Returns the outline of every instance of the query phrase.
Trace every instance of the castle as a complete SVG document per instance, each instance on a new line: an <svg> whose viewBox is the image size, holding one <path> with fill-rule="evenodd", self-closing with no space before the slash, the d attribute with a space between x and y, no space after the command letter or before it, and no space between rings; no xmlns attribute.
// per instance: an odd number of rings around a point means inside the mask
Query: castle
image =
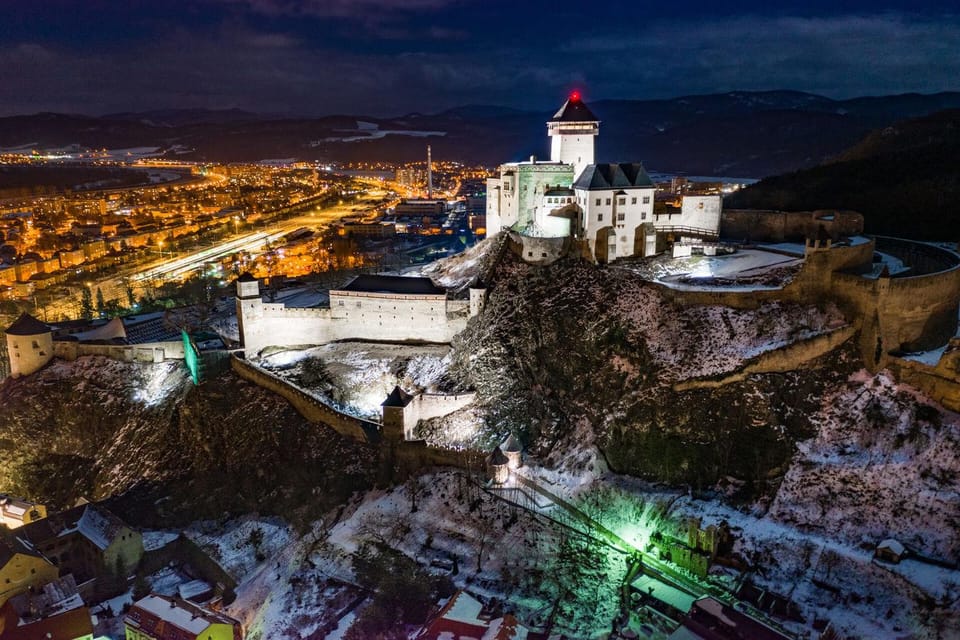
<svg viewBox="0 0 960 640"><path fill-rule="evenodd" d="M600 122L575 91L546 124L551 144L550 161L541 161L532 156L529 161L505 163L499 167L499 177L487 180L487 236L508 229L528 238L571 238L584 241L594 259L600 263L607 263L623 257L652 255L657 253L657 234L669 233L678 238L716 239L719 233L721 200L719 195L685 199L680 212L654 214L655 186L641 163L595 163L595 141L599 133Z"/></svg>
<svg viewBox="0 0 960 640"><path fill-rule="evenodd" d="M464 329L469 317L477 314L482 306L483 294L482 289L471 289L469 300L450 299L446 290L438 287L429 278L376 275L359 275L341 289L329 290L329 306L304 308L287 307L281 303L269 303L262 300L257 279L246 273L237 280L237 316L241 341L249 358L268 346L316 345L343 340L449 343L455 335Z"/></svg>

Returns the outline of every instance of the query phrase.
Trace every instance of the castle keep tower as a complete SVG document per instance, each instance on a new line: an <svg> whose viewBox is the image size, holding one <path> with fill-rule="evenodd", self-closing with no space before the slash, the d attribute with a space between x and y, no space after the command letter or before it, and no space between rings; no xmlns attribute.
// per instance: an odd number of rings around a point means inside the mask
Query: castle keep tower
<svg viewBox="0 0 960 640"><path fill-rule="evenodd" d="M595 139L599 132L599 121L581 99L579 92L574 91L556 114L547 122L548 134L551 139L551 161L573 165L573 178L580 176L585 167L595 163Z"/></svg>

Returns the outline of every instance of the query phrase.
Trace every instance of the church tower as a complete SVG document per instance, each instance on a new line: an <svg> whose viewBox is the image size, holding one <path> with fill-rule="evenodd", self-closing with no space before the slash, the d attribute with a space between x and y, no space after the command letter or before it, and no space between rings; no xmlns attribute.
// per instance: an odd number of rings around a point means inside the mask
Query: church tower
<svg viewBox="0 0 960 640"><path fill-rule="evenodd" d="M595 163L595 139L599 132L599 121L581 99L579 92L574 91L556 114L547 122L548 134L551 139L551 161L571 164L574 168L574 179L578 178L586 166Z"/></svg>

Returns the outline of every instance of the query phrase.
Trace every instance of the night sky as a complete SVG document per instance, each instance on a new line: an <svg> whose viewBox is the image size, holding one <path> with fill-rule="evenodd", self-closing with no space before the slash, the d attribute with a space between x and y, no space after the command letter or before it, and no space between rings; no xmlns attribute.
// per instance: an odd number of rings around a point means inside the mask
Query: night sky
<svg viewBox="0 0 960 640"><path fill-rule="evenodd" d="M892 93L960 90L960 6L953 2L854 2L809 0L784 3L674 0L656 3L612 0L214 0L198 1L0 0L0 115L49 111L95 114L170 108L235 108L285 115L364 114L385 116L417 111L429 113L464 104L493 104L528 109L548 110L570 88L581 88L587 100L615 98L645 99L736 90L798 89L838 98Z"/></svg>

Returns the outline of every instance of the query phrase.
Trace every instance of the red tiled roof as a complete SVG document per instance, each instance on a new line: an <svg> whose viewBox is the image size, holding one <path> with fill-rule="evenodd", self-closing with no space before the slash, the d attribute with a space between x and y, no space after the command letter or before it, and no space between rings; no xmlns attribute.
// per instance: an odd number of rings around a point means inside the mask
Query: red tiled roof
<svg viewBox="0 0 960 640"><path fill-rule="evenodd" d="M21 624L17 626L9 626L2 634L3 640L36 640L40 639L51 640L71 640L93 634L93 626L89 611L85 606L56 615L48 617L28 624Z"/></svg>

